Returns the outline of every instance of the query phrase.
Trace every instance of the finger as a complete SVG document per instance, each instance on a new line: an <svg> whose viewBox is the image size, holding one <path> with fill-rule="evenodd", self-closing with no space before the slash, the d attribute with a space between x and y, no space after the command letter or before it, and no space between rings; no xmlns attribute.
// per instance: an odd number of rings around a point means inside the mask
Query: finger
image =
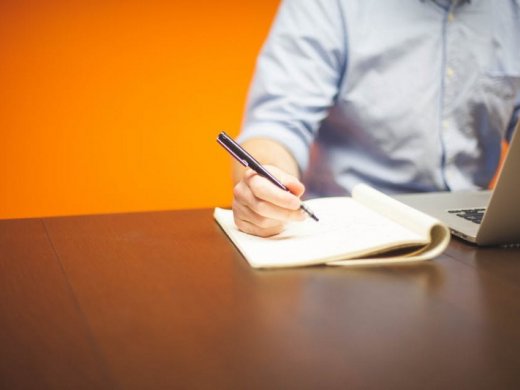
<svg viewBox="0 0 520 390"><path fill-rule="evenodd" d="M265 168L283 184L289 191L292 194L299 198L304 194L305 188L302 182L296 177L274 166L266 165ZM250 168L246 173L245 177L246 181L257 180L259 179L258 175ZM280 188L278 187L275 185L276 188ZM284 196L287 198L287 195ZM265 180L269 181L268 179Z"/></svg>
<svg viewBox="0 0 520 390"><path fill-rule="evenodd" d="M239 201L233 201L233 214L236 219L248 222L262 229L268 229L273 228L277 226L282 226L286 223L281 220L268 217L259 214L248 206L238 202Z"/></svg>
<svg viewBox="0 0 520 390"><path fill-rule="evenodd" d="M285 226L282 224L278 226L274 226L270 228L261 228L247 221L235 219L235 223L240 230L246 233L261 237L268 237L273 236L282 232Z"/></svg>
<svg viewBox="0 0 520 390"><path fill-rule="evenodd" d="M259 216L246 206L237 203L233 205L233 213L235 224L241 231L263 237L271 236L279 233L284 230L285 225L283 222Z"/></svg>
<svg viewBox="0 0 520 390"><path fill-rule="evenodd" d="M244 181L256 198L260 199L284 209L294 210L298 210L300 206L300 199L295 195L278 187L267 179L259 175L255 174L245 178Z"/></svg>
<svg viewBox="0 0 520 390"><path fill-rule="evenodd" d="M256 196L253 191L247 184L241 182L234 188L234 199L237 205L244 205L248 210L243 209L241 208L237 210L247 216L248 221L259 226L264 226L265 223L264 218L272 219L283 222L296 221L300 221L306 218L306 215L299 208L295 210L284 208Z"/></svg>
<svg viewBox="0 0 520 390"><path fill-rule="evenodd" d="M305 190L305 188L302 182L297 178L282 171L281 170L278 174L279 179L289 190L289 192L296 196L300 198L303 194Z"/></svg>

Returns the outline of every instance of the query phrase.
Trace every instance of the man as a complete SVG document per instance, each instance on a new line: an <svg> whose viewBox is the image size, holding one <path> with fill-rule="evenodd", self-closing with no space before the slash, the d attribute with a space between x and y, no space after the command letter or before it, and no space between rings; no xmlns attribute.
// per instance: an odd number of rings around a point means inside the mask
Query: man
<svg viewBox="0 0 520 390"><path fill-rule="evenodd" d="M291 193L284 192L250 170L234 169L235 183L233 209L237 226L246 233L267 236L279 233L287 222L306 218L299 206L305 183L307 197L347 194L356 183L365 182L387 193L472 189L487 187L498 165L502 140L506 137L514 116L518 116L520 95L520 0L287 0L282 3L268 39L259 58L239 142L290 189Z"/></svg>

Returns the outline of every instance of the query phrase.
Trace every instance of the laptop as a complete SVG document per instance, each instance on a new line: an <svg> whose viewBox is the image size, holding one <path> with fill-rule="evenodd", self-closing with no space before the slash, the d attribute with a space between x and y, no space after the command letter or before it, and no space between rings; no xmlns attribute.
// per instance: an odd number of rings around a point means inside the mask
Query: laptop
<svg viewBox="0 0 520 390"><path fill-rule="evenodd" d="M505 160L495 186L494 190L451 192L440 192L397 195L393 196L400 201L439 219L447 224L453 234L477 245L515 245L520 243L520 120L516 126Z"/></svg>

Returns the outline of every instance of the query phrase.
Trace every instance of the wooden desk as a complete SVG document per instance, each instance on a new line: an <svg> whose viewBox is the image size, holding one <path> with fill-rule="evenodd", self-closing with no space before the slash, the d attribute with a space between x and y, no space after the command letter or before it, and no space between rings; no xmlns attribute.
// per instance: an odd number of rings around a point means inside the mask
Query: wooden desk
<svg viewBox="0 0 520 390"><path fill-rule="evenodd" d="M432 262L411 266L347 269L327 267L265 271L252 270L212 220L211 210L186 211L5 221L0 222L0 388L154 389L158 388L293 389L317 388L338 389L493 389L520 388L520 249L477 249L454 240L445 255Z"/></svg>

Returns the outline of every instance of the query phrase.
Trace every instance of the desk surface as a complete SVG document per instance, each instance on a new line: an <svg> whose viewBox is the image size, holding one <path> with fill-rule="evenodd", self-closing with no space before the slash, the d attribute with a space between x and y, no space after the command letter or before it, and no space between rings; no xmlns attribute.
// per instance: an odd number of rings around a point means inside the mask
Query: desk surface
<svg viewBox="0 0 520 390"><path fill-rule="evenodd" d="M212 220L211 210L184 211L0 221L0 388L227 388L335 388L348 389L463 388L520 388L520 249L477 249L454 239L446 253L436 260L422 264L373 268L347 268L321 267L267 271L252 270Z"/></svg>

